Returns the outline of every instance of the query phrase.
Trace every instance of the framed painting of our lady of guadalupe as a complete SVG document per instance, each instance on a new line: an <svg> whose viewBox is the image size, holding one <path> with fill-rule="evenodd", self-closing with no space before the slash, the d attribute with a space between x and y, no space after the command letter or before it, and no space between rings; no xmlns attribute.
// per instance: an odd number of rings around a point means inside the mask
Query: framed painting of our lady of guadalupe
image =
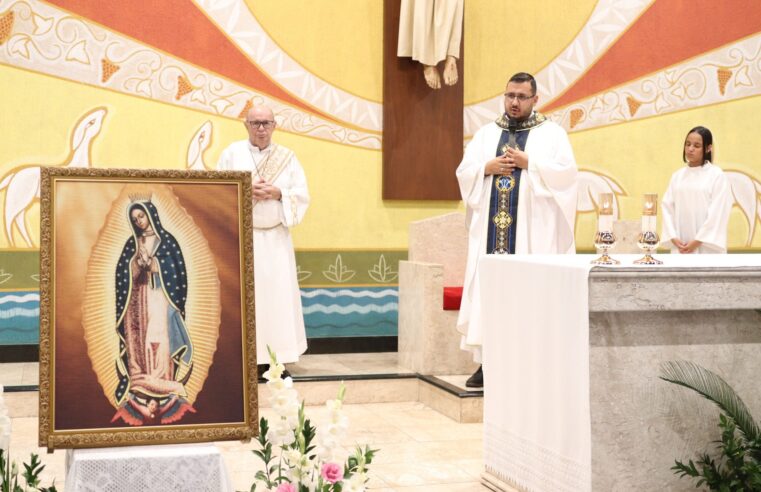
<svg viewBox="0 0 761 492"><path fill-rule="evenodd" d="M40 421L39 445L54 448L248 439L257 433L257 411L250 173L231 172L42 168L41 192Z"/></svg>

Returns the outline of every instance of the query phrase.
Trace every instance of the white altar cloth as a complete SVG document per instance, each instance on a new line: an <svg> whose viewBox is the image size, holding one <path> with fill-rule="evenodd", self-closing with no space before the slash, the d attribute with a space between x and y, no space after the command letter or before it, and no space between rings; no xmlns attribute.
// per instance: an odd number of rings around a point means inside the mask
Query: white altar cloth
<svg viewBox="0 0 761 492"><path fill-rule="evenodd" d="M229 492L233 489L220 452L213 444L182 444L93 449L79 449L67 451L67 469L65 485L65 492L112 492L145 490L167 492L187 491L202 492Z"/></svg>
<svg viewBox="0 0 761 492"><path fill-rule="evenodd" d="M588 284L591 261L598 255L486 255L479 262L481 305L473 308L481 310L484 336L483 350L484 384L484 459L486 471L503 482L524 490L541 491L591 491L591 433L589 387L589 309ZM665 263L654 268L680 269L727 268L761 266L761 255L733 255L658 255ZM622 265L601 268L652 271L654 266L632 264L640 255L615 255Z"/></svg>

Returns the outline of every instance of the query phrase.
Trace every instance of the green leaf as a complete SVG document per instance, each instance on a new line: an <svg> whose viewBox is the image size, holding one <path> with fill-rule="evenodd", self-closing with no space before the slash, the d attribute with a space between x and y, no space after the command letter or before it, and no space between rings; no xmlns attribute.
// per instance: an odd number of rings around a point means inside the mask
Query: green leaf
<svg viewBox="0 0 761 492"><path fill-rule="evenodd" d="M711 371L689 361L668 361L661 365L661 379L693 390L714 403L733 419L747 440L755 440L759 438L759 427L753 418L744 402L724 379Z"/></svg>
<svg viewBox="0 0 761 492"><path fill-rule="evenodd" d="M687 476L696 477L700 475L696 468L694 463L691 459L687 465L677 460L675 461L675 465L670 468L676 472L674 473L682 477Z"/></svg>
<svg viewBox="0 0 761 492"><path fill-rule="evenodd" d="M311 425L311 421L309 419L305 419L303 428L302 433L304 437L304 450L303 454L307 454L311 450L315 447L310 445L314 439L316 435L316 428Z"/></svg>

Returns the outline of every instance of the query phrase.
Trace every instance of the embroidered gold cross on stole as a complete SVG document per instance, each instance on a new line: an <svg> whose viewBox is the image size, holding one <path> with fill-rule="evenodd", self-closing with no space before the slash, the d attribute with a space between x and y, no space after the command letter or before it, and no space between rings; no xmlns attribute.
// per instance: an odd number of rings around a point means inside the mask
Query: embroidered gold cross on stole
<svg viewBox="0 0 761 492"><path fill-rule="evenodd" d="M516 179L511 175L507 176L495 176L494 183L496 189L498 193L498 208L497 213L491 218L496 228L496 233L494 254L508 254L507 243L507 236L508 228L513 224L513 218L508 211L508 207L510 195L515 187Z"/></svg>

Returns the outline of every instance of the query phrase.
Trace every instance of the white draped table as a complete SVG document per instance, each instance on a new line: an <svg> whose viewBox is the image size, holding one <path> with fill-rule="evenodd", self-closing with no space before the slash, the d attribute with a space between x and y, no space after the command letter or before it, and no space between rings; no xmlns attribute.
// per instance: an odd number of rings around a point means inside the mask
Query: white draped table
<svg viewBox="0 0 761 492"><path fill-rule="evenodd" d="M592 255L487 256L479 263L481 311L483 319L484 415L484 481L494 487L536 491L687 490L694 486L687 480L679 480L670 469L675 459L691 458L711 447L711 441L718 438L718 418L712 411L711 404L658 379L660 363L669 360L690 359L722 374L752 408L761 409L761 391L756 385L761 349L761 255L658 255L664 266L636 266L631 263L642 255L618 255L621 266L591 268Z"/></svg>
<svg viewBox="0 0 761 492"><path fill-rule="evenodd" d="M220 451L212 444L182 444L93 449L81 449L67 451L67 471L65 485L65 492L129 492L141 490L156 492L192 491L197 492L229 492L233 490Z"/></svg>

